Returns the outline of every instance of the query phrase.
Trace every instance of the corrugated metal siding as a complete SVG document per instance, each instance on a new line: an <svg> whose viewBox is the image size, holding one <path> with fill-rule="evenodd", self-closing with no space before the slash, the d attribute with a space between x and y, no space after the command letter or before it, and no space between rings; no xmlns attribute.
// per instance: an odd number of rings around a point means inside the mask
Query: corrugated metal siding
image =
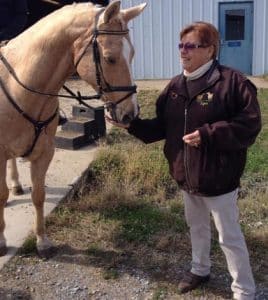
<svg viewBox="0 0 268 300"><path fill-rule="evenodd" d="M218 5L221 2L233 2L229 0L133 0L121 0L123 9L146 2L147 6L142 14L136 18L130 23L131 35L136 52L133 64L133 74L135 79L157 79L170 78L181 72L181 68L178 56L177 46L179 39L179 31L186 25L194 21L201 20L213 23L218 29L218 20L219 16ZM268 73L268 16L268 0L254 0L254 18L253 75Z"/></svg>
<svg viewBox="0 0 268 300"><path fill-rule="evenodd" d="M254 0L254 20L253 43L253 75L259 75L268 74L268 0Z"/></svg>

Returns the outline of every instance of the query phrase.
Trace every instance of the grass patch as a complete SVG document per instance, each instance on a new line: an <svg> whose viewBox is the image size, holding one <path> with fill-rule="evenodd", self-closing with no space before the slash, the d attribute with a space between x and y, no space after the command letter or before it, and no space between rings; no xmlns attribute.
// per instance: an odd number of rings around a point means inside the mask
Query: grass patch
<svg viewBox="0 0 268 300"><path fill-rule="evenodd" d="M111 219L120 220L121 224L121 228L120 239L121 239L127 242L144 242L149 240L154 234L165 231L169 230L172 228L174 232L185 232L186 228L184 222L180 222L180 218L176 215L171 214L170 211L162 211L158 208L148 204L142 204L144 205L139 205L130 209L128 206L120 206L116 209L112 211L106 211L104 215L106 219Z"/></svg>
<svg viewBox="0 0 268 300"><path fill-rule="evenodd" d="M239 203L241 217L240 218L242 227L248 241L250 248L254 248L255 253L252 255L258 257L262 249L266 249L264 252L267 261L268 257L268 191L267 187L268 183L268 89L259 89L258 94L262 116L262 129L253 146L249 148L247 162L245 172L242 178L242 195L244 191L243 199Z"/></svg>
<svg viewBox="0 0 268 300"><path fill-rule="evenodd" d="M265 74L261 77L268 81L268 74Z"/></svg>
<svg viewBox="0 0 268 300"><path fill-rule="evenodd" d="M165 299L168 293L168 291L167 287L158 287L154 292L152 298L152 300L160 300Z"/></svg>
<svg viewBox="0 0 268 300"><path fill-rule="evenodd" d="M90 245L90 247L86 249L85 253L87 254L85 255L91 256L91 255L95 256L100 252L100 248L99 245L93 243L93 244Z"/></svg>
<svg viewBox="0 0 268 300"><path fill-rule="evenodd" d="M258 179L260 176L267 179L268 175L268 89L259 89L259 97L262 116L262 129L256 140L255 144L250 147L249 150L248 155L245 176L256 176L258 173Z"/></svg>
<svg viewBox="0 0 268 300"><path fill-rule="evenodd" d="M118 278L119 277L119 273L118 270L117 270L113 268L105 270L104 269L102 276L103 274L103 278L106 280L113 280Z"/></svg>
<svg viewBox="0 0 268 300"><path fill-rule="evenodd" d="M24 242L22 246L19 250L19 255L29 255L36 254L37 249L36 248L36 237L34 235L30 235Z"/></svg>

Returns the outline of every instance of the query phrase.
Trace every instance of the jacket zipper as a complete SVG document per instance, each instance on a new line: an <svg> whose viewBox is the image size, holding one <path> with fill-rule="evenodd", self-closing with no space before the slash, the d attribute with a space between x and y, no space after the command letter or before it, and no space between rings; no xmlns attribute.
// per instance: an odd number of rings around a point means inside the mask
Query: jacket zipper
<svg viewBox="0 0 268 300"><path fill-rule="evenodd" d="M189 186L190 191L189 191L190 193L194 192L195 188L194 190L192 183L191 185L190 175L189 175L190 173L188 161L188 151L189 147L185 142L184 144L184 158L185 172L187 185ZM186 135L187 129L187 115L188 113L187 104L185 100L184 118L185 116L184 125L184 135ZM210 87L207 87L203 89L197 94L199 94L207 90ZM189 101L188 106L189 107L194 98L193 96L192 99Z"/></svg>
<svg viewBox="0 0 268 300"><path fill-rule="evenodd" d="M193 188L191 182L189 174L190 173L189 169L188 158L188 146L185 142L184 145L184 161L185 169L186 181L190 189L189 193L193 192ZM187 117L188 111L187 107L185 107L184 114L185 119L184 120L184 135L186 135L187 129Z"/></svg>

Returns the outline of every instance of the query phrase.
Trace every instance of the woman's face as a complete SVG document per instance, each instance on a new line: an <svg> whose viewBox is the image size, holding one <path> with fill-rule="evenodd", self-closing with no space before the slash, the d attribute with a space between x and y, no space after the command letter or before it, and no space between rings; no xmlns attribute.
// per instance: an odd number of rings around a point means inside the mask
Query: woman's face
<svg viewBox="0 0 268 300"><path fill-rule="evenodd" d="M180 58L183 69L190 73L194 71L206 63L212 58L213 54L213 46L203 47L204 45L201 44L198 35L198 33L194 31L188 33L183 36L180 43L180 48L183 44L184 47L179 50L180 54ZM195 48L194 48L190 48L194 46L200 46ZM189 46L191 47L186 47Z"/></svg>

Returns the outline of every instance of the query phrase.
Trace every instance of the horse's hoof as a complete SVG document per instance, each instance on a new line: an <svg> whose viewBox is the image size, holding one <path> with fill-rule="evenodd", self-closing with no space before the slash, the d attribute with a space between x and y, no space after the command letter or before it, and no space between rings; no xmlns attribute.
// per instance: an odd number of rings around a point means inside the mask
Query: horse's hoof
<svg viewBox="0 0 268 300"><path fill-rule="evenodd" d="M54 256L55 254L56 256L57 251L57 247L53 246L48 248L43 249L39 249L38 252L39 257L46 259L48 259Z"/></svg>
<svg viewBox="0 0 268 300"><path fill-rule="evenodd" d="M23 195L24 193L24 191L21 185L13 187L12 188L12 194L16 196Z"/></svg>
<svg viewBox="0 0 268 300"><path fill-rule="evenodd" d="M0 249L0 256L5 256L7 254L8 250L6 246L1 246Z"/></svg>

